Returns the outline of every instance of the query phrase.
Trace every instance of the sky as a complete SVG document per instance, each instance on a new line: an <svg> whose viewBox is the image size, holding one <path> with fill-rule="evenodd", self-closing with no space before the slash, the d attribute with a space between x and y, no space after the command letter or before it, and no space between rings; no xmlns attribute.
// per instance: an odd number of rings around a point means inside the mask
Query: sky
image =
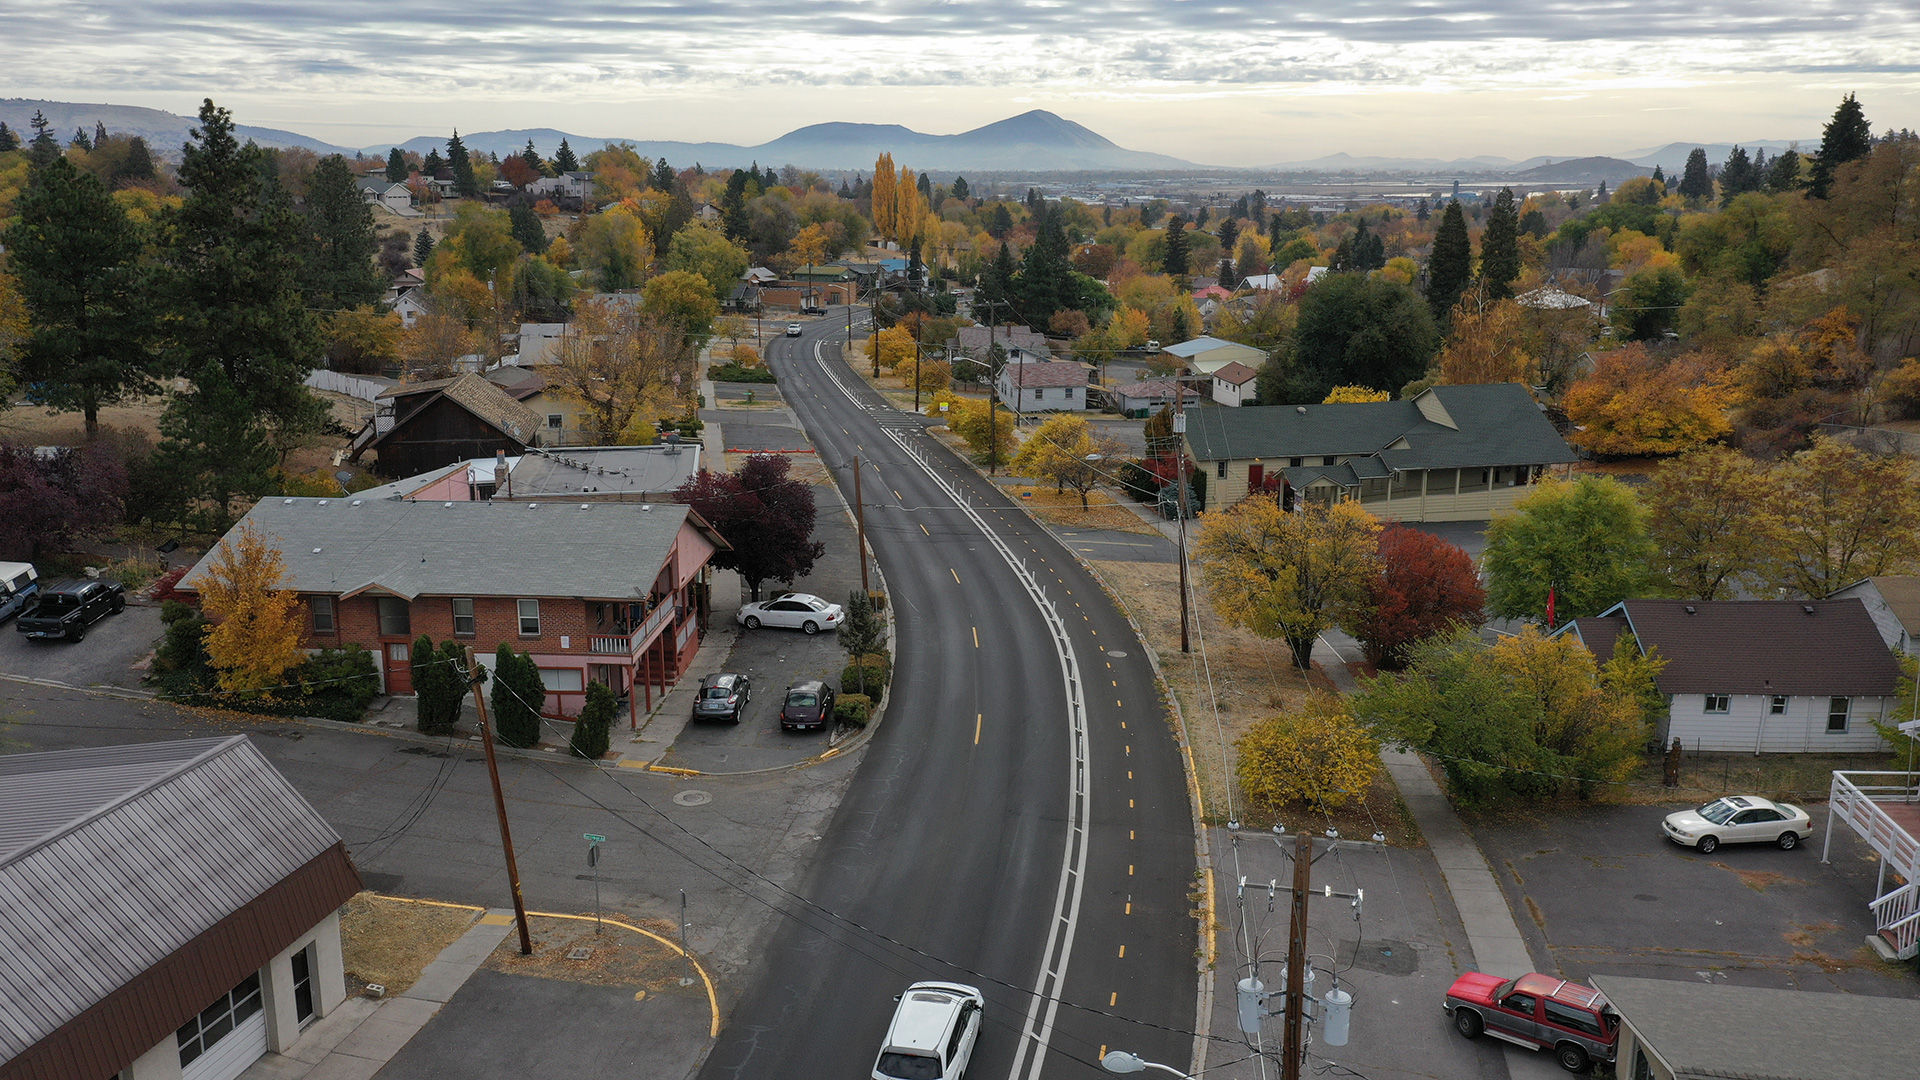
<svg viewBox="0 0 1920 1080"><path fill-rule="evenodd" d="M1920 3L1910 0L1255 0L482 0L0 0L0 38L9 44L0 95L156 107L188 115L209 95L243 123L283 128L344 145L376 145L443 131L547 126L590 136L760 144L803 124L834 120L898 124L929 133L955 133L1033 108L1050 109L1125 146L1217 165L1250 167L1333 154L1435 157L1615 154L1677 142L1815 139L1843 94L1857 91L1875 127L1920 127Z"/></svg>

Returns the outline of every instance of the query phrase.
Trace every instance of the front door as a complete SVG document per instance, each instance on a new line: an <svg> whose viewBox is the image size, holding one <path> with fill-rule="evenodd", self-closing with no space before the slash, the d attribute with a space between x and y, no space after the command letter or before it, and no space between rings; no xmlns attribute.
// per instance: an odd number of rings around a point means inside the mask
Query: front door
<svg viewBox="0 0 1920 1080"><path fill-rule="evenodd" d="M386 692L391 695L408 694L413 693L410 664L410 642L389 642L384 645L385 661L384 665L385 672Z"/></svg>

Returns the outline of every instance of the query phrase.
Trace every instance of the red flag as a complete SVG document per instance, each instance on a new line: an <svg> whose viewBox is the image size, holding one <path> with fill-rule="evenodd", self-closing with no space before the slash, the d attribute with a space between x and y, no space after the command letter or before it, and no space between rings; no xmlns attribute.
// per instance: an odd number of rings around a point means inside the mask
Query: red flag
<svg viewBox="0 0 1920 1080"><path fill-rule="evenodd" d="M1550 630L1555 626L1555 589L1551 584L1546 604L1545 615Z"/></svg>

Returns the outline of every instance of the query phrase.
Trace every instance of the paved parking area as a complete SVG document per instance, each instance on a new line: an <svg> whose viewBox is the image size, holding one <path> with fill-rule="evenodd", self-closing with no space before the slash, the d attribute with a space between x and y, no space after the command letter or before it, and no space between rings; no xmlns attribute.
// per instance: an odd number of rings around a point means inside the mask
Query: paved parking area
<svg viewBox="0 0 1920 1080"><path fill-rule="evenodd" d="M88 628L83 642L33 641L18 633L13 621L0 625L0 674L47 679L74 686L110 686L138 689L146 669L135 667L153 651L164 629L157 607L130 606L121 613L101 620Z"/></svg>
<svg viewBox="0 0 1920 1080"><path fill-rule="evenodd" d="M1576 980L1597 973L1884 996L1920 997L1911 965L1884 965L1865 946L1878 862L1845 825L1835 827L1829 865L1819 862L1827 814L1824 806L1811 806L1814 838L1791 852L1768 845L1729 845L1706 857L1663 840L1658 825L1676 806L1599 806L1573 811L1542 811L1536 820L1471 824L1472 831L1498 876L1534 957L1545 969Z"/></svg>

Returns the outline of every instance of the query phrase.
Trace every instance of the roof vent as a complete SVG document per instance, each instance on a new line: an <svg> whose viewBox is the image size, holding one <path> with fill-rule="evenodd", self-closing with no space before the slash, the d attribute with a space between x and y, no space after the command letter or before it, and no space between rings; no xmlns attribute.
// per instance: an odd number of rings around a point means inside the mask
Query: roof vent
<svg viewBox="0 0 1920 1080"><path fill-rule="evenodd" d="M1695 606L1691 605L1685 605L1684 608L1685 613L1689 615L1693 615L1697 614L1697 610Z"/></svg>
<svg viewBox="0 0 1920 1080"><path fill-rule="evenodd" d="M539 503L529 503L527 507L530 510L538 508Z"/></svg>
<svg viewBox="0 0 1920 1080"><path fill-rule="evenodd" d="M1816 610L1812 604L1804 604L1802 607L1803 612L1808 615L1814 615Z"/></svg>
<svg viewBox="0 0 1920 1080"><path fill-rule="evenodd" d="M450 501L443 503L443 508L449 508L454 504Z"/></svg>
<svg viewBox="0 0 1920 1080"><path fill-rule="evenodd" d="M648 512L652 509L651 504L642 504L639 509L644 512Z"/></svg>
<svg viewBox="0 0 1920 1080"><path fill-rule="evenodd" d="M294 503L294 499L288 498L283 500L283 505L291 505Z"/></svg>
<svg viewBox="0 0 1920 1080"><path fill-rule="evenodd" d="M1307 412L1307 408L1303 405L1296 407L1296 412L1301 415L1305 415Z"/></svg>
<svg viewBox="0 0 1920 1080"><path fill-rule="evenodd" d="M356 499L351 501L350 505L356 507L362 505L363 500Z"/></svg>
<svg viewBox="0 0 1920 1080"><path fill-rule="evenodd" d="M317 502L317 506L324 506L328 505L328 500L322 499Z"/></svg>
<svg viewBox="0 0 1920 1080"><path fill-rule="evenodd" d="M322 552L322 548L318 547L312 548L312 554L319 554Z"/></svg>
<svg viewBox="0 0 1920 1080"><path fill-rule="evenodd" d="M589 504L583 504L585 503L579 505L579 509L583 511L589 509Z"/></svg>

